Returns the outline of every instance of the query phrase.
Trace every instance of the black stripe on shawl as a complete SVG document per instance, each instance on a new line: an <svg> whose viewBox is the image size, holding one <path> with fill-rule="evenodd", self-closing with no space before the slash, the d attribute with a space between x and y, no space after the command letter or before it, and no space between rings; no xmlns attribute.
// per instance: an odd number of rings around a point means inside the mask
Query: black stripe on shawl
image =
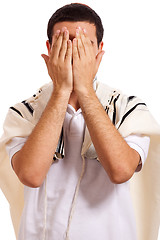
<svg viewBox="0 0 160 240"><path fill-rule="evenodd" d="M22 117L23 117L23 116L20 111L13 107L11 107L9 108L16 112Z"/></svg>
<svg viewBox="0 0 160 240"><path fill-rule="evenodd" d="M22 101L22 102L26 107L33 116L33 114L34 111L31 105L25 101Z"/></svg>
<svg viewBox="0 0 160 240"><path fill-rule="evenodd" d="M61 155L60 159L61 158L65 157L64 156L63 152L64 148L63 132L63 127L61 133L59 140L58 145L56 149L56 152L53 157L54 162L55 161L58 159L59 159L59 154ZM58 156L57 155L56 153L59 153Z"/></svg>
<svg viewBox="0 0 160 240"><path fill-rule="evenodd" d="M109 107L106 106L106 111L108 115ZM111 105L113 98L113 96L112 96L110 101L109 104L110 105Z"/></svg>
<svg viewBox="0 0 160 240"><path fill-rule="evenodd" d="M142 105L146 106L146 104L144 103L139 103L137 104L133 107L124 115L118 128L121 126L124 121L129 115L133 110L137 108L137 106Z"/></svg>
<svg viewBox="0 0 160 240"><path fill-rule="evenodd" d="M114 100L113 105L114 103L114 109L112 122L115 126L116 120L116 103L120 95L120 93Z"/></svg>
<svg viewBox="0 0 160 240"><path fill-rule="evenodd" d="M105 110L108 115L108 113L109 107L107 105L105 109Z"/></svg>
<svg viewBox="0 0 160 240"><path fill-rule="evenodd" d="M112 94L110 101L109 100L109 104L110 106L113 100L114 96ZM106 106L105 110L107 113L108 115L109 108L110 107ZM112 92L115 93L115 92L116 91Z"/></svg>
<svg viewBox="0 0 160 240"><path fill-rule="evenodd" d="M129 96L127 100L128 103L135 98L137 97L133 96Z"/></svg>
<svg viewBox="0 0 160 240"><path fill-rule="evenodd" d="M62 140L62 144L60 153L63 159L64 156L64 140Z"/></svg>
<svg viewBox="0 0 160 240"><path fill-rule="evenodd" d="M60 153L61 153L61 150L63 138L63 127L61 133L58 147L57 152Z"/></svg>

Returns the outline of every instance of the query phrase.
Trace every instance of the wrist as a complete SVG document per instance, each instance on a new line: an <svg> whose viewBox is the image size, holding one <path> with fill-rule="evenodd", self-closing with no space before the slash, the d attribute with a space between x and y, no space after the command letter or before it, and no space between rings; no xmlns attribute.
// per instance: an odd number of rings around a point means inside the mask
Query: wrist
<svg viewBox="0 0 160 240"><path fill-rule="evenodd" d="M59 86L61 87L54 86L53 88L53 92L51 93L58 95L70 95L73 89L68 87L69 88L65 87Z"/></svg>
<svg viewBox="0 0 160 240"><path fill-rule="evenodd" d="M86 96L90 96L94 94L95 94L95 89L94 91L93 86L88 87L84 86L86 87L79 87L76 89L74 89L74 91L76 94L78 98L85 97Z"/></svg>
<svg viewBox="0 0 160 240"><path fill-rule="evenodd" d="M62 98L67 100L68 99L69 101L70 96L72 91L68 89L64 89L60 88L61 89L55 88L54 87L52 94L51 95L51 99L55 100L55 98Z"/></svg>

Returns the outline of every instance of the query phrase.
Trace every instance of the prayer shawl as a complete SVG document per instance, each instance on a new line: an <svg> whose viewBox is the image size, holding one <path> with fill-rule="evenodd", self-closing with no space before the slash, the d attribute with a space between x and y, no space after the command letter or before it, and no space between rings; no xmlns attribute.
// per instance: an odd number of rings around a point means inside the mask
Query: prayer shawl
<svg viewBox="0 0 160 240"><path fill-rule="evenodd" d="M140 134L150 136L150 145L148 157L143 168L140 172L134 174L130 181L131 194L133 201L136 219L138 236L138 240L157 240L160 217L160 139L160 127L156 122L148 110L146 104L141 100L134 96L127 96L118 90L109 87L103 83L97 82L96 85L96 94L104 109L119 132L124 138L131 134ZM24 189L23 184L19 181L10 164L9 158L6 151L5 145L14 137L25 137L30 135L34 127L39 120L45 108L53 90L53 84L51 82L40 88L37 93L30 98L22 102L15 105L9 109L4 124L4 133L0 140L0 186L4 194L10 205L10 212L16 236L18 235L19 224L24 202ZM87 128L86 126L85 132L85 136L82 148L82 156L98 159ZM63 158L64 154L63 131L62 131L56 151L53 157L53 161L57 158Z"/></svg>

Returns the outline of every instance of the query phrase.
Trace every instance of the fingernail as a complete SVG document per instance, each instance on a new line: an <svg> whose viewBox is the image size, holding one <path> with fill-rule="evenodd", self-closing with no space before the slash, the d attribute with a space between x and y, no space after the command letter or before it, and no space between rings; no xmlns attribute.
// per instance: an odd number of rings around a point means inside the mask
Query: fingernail
<svg viewBox="0 0 160 240"><path fill-rule="evenodd" d="M77 44L77 39L75 37L73 40L73 44Z"/></svg>
<svg viewBox="0 0 160 240"><path fill-rule="evenodd" d="M68 44L70 47L72 43L71 40L68 40Z"/></svg>
<svg viewBox="0 0 160 240"><path fill-rule="evenodd" d="M67 27L63 27L62 30L62 32L65 32L66 28Z"/></svg>
<svg viewBox="0 0 160 240"><path fill-rule="evenodd" d="M67 29L66 31L65 29L64 34L67 35L68 33Z"/></svg>

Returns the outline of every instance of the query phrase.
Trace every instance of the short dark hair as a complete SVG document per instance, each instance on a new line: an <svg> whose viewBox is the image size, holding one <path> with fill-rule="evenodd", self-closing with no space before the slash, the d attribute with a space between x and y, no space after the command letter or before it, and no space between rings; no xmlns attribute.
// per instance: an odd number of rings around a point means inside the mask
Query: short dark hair
<svg viewBox="0 0 160 240"><path fill-rule="evenodd" d="M70 3L72 4L68 4L60 8L53 14L49 20L48 24L47 33L50 45L51 43L52 45L53 28L56 23L66 21L73 22L84 21L95 25L96 29L97 43L99 47L100 42L102 41L104 30L101 19L95 11L88 6L83 4L77 3Z"/></svg>

